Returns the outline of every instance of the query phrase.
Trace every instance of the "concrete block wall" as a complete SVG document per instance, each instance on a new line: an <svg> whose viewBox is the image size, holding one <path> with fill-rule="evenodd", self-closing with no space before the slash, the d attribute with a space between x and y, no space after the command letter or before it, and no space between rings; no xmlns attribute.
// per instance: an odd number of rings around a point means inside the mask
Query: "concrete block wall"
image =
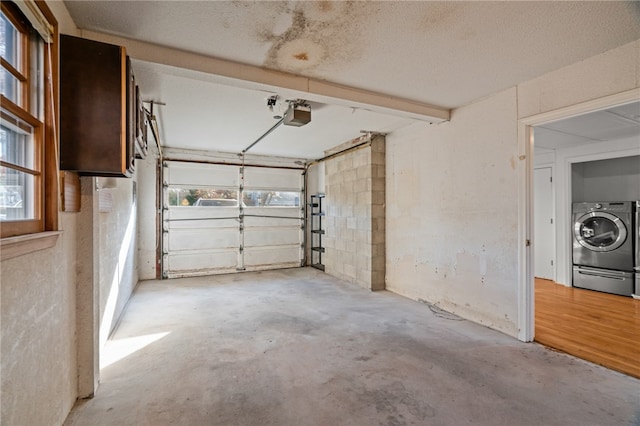
<svg viewBox="0 0 640 426"><path fill-rule="evenodd" d="M325 271L331 275L371 290L383 290L385 286L385 143L384 136L375 136L370 144L325 161L326 220L325 255L324 259Z"/></svg>

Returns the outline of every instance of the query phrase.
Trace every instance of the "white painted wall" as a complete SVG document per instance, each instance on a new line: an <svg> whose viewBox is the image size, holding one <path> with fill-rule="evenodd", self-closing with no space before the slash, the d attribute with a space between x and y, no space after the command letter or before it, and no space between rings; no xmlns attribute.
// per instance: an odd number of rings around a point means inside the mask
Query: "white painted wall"
<svg viewBox="0 0 640 426"><path fill-rule="evenodd" d="M450 123L433 126L418 123L387 136L387 265L387 289L412 298L429 302L461 316L516 336L517 248L517 151L516 92L515 87L466 107L455 110Z"/></svg>
<svg viewBox="0 0 640 426"><path fill-rule="evenodd" d="M108 181L103 178L96 178L98 182L98 198L106 194L111 200L111 209L107 212L100 210L101 202L99 201L98 223L99 235L99 266L100 334L99 338L100 348L104 346L111 332L115 327L138 281L136 240L137 232L137 207L132 193L137 180L128 178L109 179L112 187L100 188L102 182Z"/></svg>
<svg viewBox="0 0 640 426"><path fill-rule="evenodd" d="M159 217L159 206L157 206L157 160L159 156L157 148L153 142L151 135L150 135L148 156L145 161L138 160L136 166L138 201L137 199L138 221L138 272L140 280L156 279L157 266L156 259L157 242L156 240L157 228L157 221Z"/></svg>
<svg viewBox="0 0 640 426"><path fill-rule="evenodd" d="M312 195L325 192L325 162L318 162L320 163L315 163L310 166L307 171L307 193L309 196Z"/></svg>
<svg viewBox="0 0 640 426"><path fill-rule="evenodd" d="M546 74L518 85L518 101L517 118L524 118L616 94L640 87L640 40L627 44L571 65Z"/></svg>
<svg viewBox="0 0 640 426"><path fill-rule="evenodd" d="M54 247L3 261L0 266L0 294L1 303L0 332L1 410L0 423L7 425L60 425L76 400L77 384L75 333L76 329L75 302L76 270L76 214L61 213L61 227L63 231Z"/></svg>
<svg viewBox="0 0 640 426"><path fill-rule="evenodd" d="M115 188L102 190L112 192L113 210L109 213L96 213L92 193L94 178L83 178L83 185L89 184L88 192L82 194L82 213L61 213L61 234L55 247L3 261L1 267L1 315L2 423L21 425L61 424L74 404L80 388L83 395L90 395L95 388L93 367L97 367L95 351L100 349L119 318L137 282L135 247L136 221L136 209L132 199L133 179L116 179ZM87 303L96 303L98 310L97 324L94 330L94 311ZM98 346L93 333L96 329L100 331ZM90 218L81 220L81 215Z"/></svg>
<svg viewBox="0 0 640 426"><path fill-rule="evenodd" d="M518 142L518 120L634 89L640 87L640 40L628 44L537 78L454 111L450 122L432 127L418 124L395 132L387 136L387 289L415 299L422 299L469 319L524 339L530 338L519 330L527 317L524 300L533 296L523 286L526 248L518 246L518 241L524 233L518 228L524 226L525 206L519 200L527 199L523 176L526 156ZM637 155L636 150L619 142L606 144L606 148L590 145L589 150L601 149L600 153L584 152L575 155L585 161L596 155ZM565 154L556 152L554 176L569 181L566 164L573 160ZM570 235L558 232L557 246L558 263L566 264L570 254L566 249ZM569 201L556 204L556 221L566 221L570 214ZM556 198L568 200L566 184L557 183ZM557 280L570 283L569 270L557 269ZM565 172L556 167L563 164ZM550 161L548 156L542 163Z"/></svg>
<svg viewBox="0 0 640 426"><path fill-rule="evenodd" d="M631 156L627 157L617 158L572 164L572 202L592 201L596 202L603 201L631 201L640 199L640 156ZM640 147L640 139L636 144Z"/></svg>

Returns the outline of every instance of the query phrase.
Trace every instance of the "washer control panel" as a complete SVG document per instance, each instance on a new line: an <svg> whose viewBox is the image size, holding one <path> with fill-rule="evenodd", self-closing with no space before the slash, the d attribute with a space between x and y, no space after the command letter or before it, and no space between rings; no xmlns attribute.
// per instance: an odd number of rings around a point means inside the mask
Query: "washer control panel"
<svg viewBox="0 0 640 426"><path fill-rule="evenodd" d="M631 212L631 202L586 202L584 203L574 203L574 212L584 212L584 213L596 211L609 212Z"/></svg>

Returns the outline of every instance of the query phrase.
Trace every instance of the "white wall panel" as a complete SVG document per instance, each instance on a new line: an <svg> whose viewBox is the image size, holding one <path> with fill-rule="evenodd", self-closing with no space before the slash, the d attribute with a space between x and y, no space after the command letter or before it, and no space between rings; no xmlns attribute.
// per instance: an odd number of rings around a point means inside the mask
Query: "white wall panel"
<svg viewBox="0 0 640 426"><path fill-rule="evenodd" d="M206 251L196 251L180 253L170 253L168 257L169 269L168 278L185 276L204 275L220 273L236 272L237 256L235 252L220 250L221 251L210 250Z"/></svg>
<svg viewBox="0 0 640 426"><path fill-rule="evenodd" d="M299 245L300 235L300 226L287 228L285 227L259 228L246 228L245 233L244 242L247 247L256 246L254 247L267 246L292 245Z"/></svg>
<svg viewBox="0 0 640 426"><path fill-rule="evenodd" d="M192 250L221 249L230 249L236 252L238 245L238 228L217 228L201 229L195 228L193 229L172 229L169 234L169 243L172 252L176 252Z"/></svg>
<svg viewBox="0 0 640 426"><path fill-rule="evenodd" d="M170 207L166 214L165 218L174 221L192 220L196 219L200 220L205 219L209 219L225 220L223 218L236 218L237 223L238 211L238 207L198 207L190 206L188 207Z"/></svg>
<svg viewBox="0 0 640 426"><path fill-rule="evenodd" d="M237 187L239 180L239 171L237 166L180 162L171 162L167 162L168 168L168 174L164 179L172 185L190 185L196 187L207 186L230 187Z"/></svg>
<svg viewBox="0 0 640 426"><path fill-rule="evenodd" d="M300 266L300 254L301 248L298 246L287 246L279 247L255 247L245 249L244 260L245 258L245 267L247 270L264 269L271 269L275 267L289 267Z"/></svg>
<svg viewBox="0 0 640 426"><path fill-rule="evenodd" d="M302 186L302 170L296 169L277 169L258 167L245 167L244 183L245 188L264 189L268 189L277 188L281 190L299 190Z"/></svg>
<svg viewBox="0 0 640 426"><path fill-rule="evenodd" d="M263 224L268 225L275 222L269 216L277 218L282 217L295 219L301 217L302 211L298 208L270 208L266 207L264 208L244 208L245 220L245 224Z"/></svg>

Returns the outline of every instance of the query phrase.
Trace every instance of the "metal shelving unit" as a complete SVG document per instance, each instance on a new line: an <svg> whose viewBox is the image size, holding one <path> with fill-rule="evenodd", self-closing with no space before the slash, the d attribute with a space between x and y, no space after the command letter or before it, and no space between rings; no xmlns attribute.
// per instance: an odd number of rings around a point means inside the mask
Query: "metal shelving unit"
<svg viewBox="0 0 640 426"><path fill-rule="evenodd" d="M322 236L326 233L322 226L322 219L325 214L322 207L322 202L325 196L324 194L317 194L315 195L311 195L310 211L311 231L311 266L324 271L325 267L322 262L322 254L324 253L325 249L322 244Z"/></svg>

